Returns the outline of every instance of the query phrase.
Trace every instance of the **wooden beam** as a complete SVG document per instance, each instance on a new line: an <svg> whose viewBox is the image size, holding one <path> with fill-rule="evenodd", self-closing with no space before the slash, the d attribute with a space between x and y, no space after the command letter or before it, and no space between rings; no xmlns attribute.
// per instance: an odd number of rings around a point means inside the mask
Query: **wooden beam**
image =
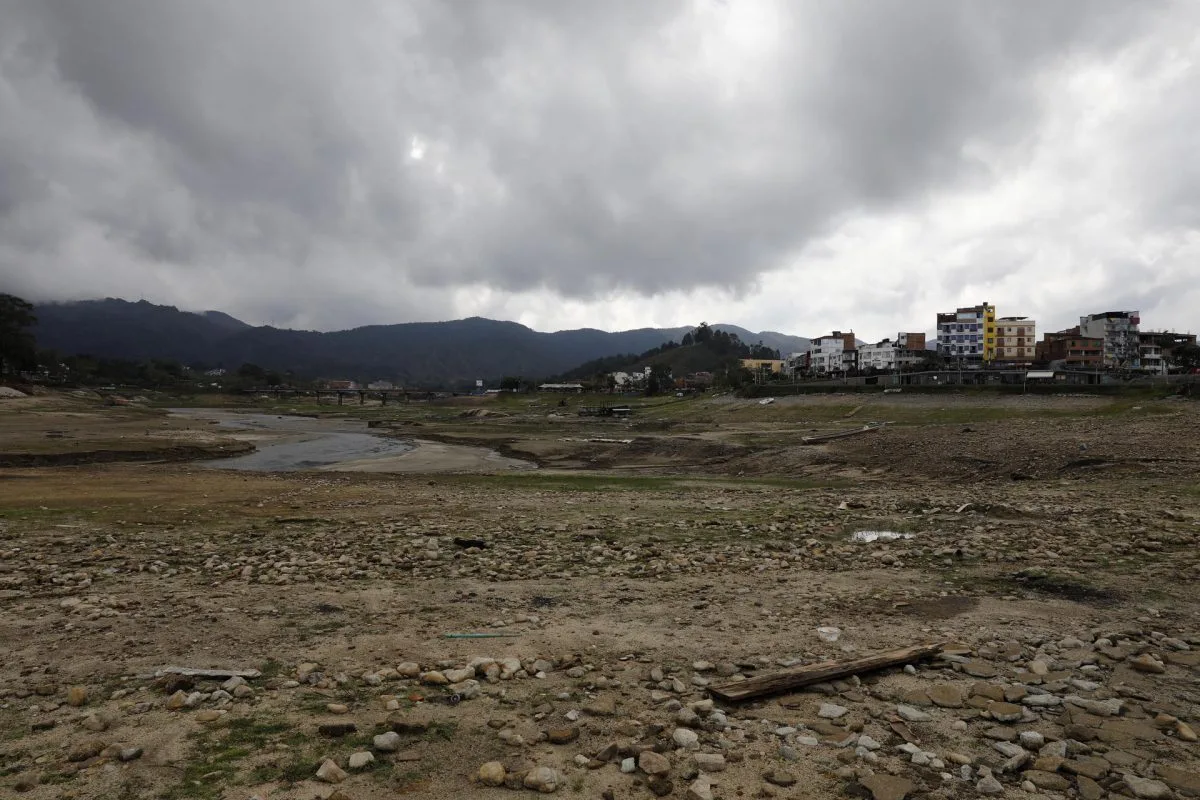
<svg viewBox="0 0 1200 800"><path fill-rule="evenodd" d="M782 672L709 687L709 692L718 699L733 702L737 702L779 693L814 684L928 659L940 653L944 643L934 643L878 653L847 661L830 661L796 667Z"/></svg>

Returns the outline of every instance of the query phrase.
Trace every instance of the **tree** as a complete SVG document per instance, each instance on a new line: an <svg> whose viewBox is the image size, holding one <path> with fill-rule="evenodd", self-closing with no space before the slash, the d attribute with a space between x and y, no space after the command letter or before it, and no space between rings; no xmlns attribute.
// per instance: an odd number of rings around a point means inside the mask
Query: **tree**
<svg viewBox="0 0 1200 800"><path fill-rule="evenodd" d="M37 360L36 342L31 329L37 321L32 304L18 297L7 294L0 294L0 375L36 368Z"/></svg>
<svg viewBox="0 0 1200 800"><path fill-rule="evenodd" d="M266 372L261 366L251 363L243 363L238 369L236 373L238 377L258 381L266 380Z"/></svg>
<svg viewBox="0 0 1200 800"><path fill-rule="evenodd" d="M1190 344L1175 348L1170 355L1177 365L1185 369L1190 370L1200 369L1200 346Z"/></svg>
<svg viewBox="0 0 1200 800"><path fill-rule="evenodd" d="M516 376L504 376L500 382L500 390L508 392L516 392L520 390L522 379Z"/></svg>
<svg viewBox="0 0 1200 800"><path fill-rule="evenodd" d="M672 386L671 379L671 371L669 367L663 364L655 364L651 366L651 372L647 380L645 394L648 396L659 394Z"/></svg>

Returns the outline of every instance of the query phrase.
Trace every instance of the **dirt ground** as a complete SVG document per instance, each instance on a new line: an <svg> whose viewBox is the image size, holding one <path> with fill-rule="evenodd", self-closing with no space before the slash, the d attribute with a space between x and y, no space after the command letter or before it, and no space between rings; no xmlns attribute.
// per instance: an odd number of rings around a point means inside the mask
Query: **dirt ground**
<svg viewBox="0 0 1200 800"><path fill-rule="evenodd" d="M488 447L540 463L541 470L490 474L339 472L243 473L166 460L0 468L0 794L36 798L500 798L545 791L582 798L1200 797L1200 483L1200 406L1175 399L838 396L781 400L771 406L724 397L647 405L629 421L585 419L553 402L512 401L471 417L468 403L343 409L390 435ZM218 432L141 409L46 397L0 402L0 431L6 452L100 449L227 443ZM712 702L707 687L918 643L945 644L939 658L741 703ZM170 667L255 670L244 681L167 675ZM814 447L802 437L863 426L887 421L880 430ZM896 536L856 542L861 531L886 531ZM445 638L448 633L493 634L493 638Z"/></svg>

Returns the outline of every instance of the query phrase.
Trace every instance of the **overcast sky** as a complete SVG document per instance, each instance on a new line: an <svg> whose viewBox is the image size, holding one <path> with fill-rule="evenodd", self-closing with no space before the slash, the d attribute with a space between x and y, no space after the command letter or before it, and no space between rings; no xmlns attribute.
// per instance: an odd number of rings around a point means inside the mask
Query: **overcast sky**
<svg viewBox="0 0 1200 800"><path fill-rule="evenodd" d="M584 326L612 329L722 322L812 336L837 328L874 340L902 330L931 330L936 312L988 299L1005 315L1035 315L1042 330L1065 328L1086 312L1140 308L1144 327L1200 331L1200 4L1191 0L779 0L352 0L0 0L0 289L43 301L112 296L229 312L250 322L321 329L477 315L516 320L543 331Z"/></svg>

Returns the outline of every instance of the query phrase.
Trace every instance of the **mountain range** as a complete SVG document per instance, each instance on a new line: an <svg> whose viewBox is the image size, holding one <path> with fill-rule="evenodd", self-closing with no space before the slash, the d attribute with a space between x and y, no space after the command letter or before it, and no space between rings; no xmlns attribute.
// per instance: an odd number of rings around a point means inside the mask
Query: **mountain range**
<svg viewBox="0 0 1200 800"><path fill-rule="evenodd" d="M563 373L592 359L624 353L641 353L670 340L678 341L692 328L650 328L613 332L585 328L549 333L536 331L517 323L475 317L452 321L374 325L339 331L319 332L250 325L220 311L190 312L167 306L112 299L37 305L37 346L64 354L137 360L170 358L188 365L234 369L245 363L309 378L386 379L399 385L444 388L472 385L477 378L493 382L506 374L536 379ZM768 331L755 333L733 325L714 325L750 343L760 342L785 354L807 349L809 339Z"/></svg>

